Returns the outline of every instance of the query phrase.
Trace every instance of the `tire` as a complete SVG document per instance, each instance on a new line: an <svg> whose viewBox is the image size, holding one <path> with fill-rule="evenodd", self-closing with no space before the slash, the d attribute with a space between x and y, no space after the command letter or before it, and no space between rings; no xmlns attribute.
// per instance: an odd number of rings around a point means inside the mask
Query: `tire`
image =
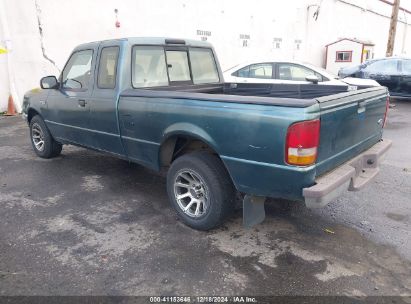
<svg viewBox="0 0 411 304"><path fill-rule="evenodd" d="M187 225L198 230L209 230L217 227L222 224L229 214L234 210L235 204L235 194L236 192L230 177L221 160L216 156L212 154L204 152L193 152L195 153L186 154L178 158L172 163L167 175L167 190L170 202L181 220Z"/></svg>
<svg viewBox="0 0 411 304"><path fill-rule="evenodd" d="M30 137L33 149L38 156L42 158L52 158L57 156L61 154L62 149L62 145L54 140L51 135L43 119L38 115L36 115L31 119L30 124Z"/></svg>

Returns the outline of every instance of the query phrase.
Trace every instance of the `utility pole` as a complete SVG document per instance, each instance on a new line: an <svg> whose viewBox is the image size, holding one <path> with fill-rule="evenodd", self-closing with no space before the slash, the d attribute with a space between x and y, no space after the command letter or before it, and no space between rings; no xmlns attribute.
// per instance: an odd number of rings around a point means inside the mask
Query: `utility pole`
<svg viewBox="0 0 411 304"><path fill-rule="evenodd" d="M386 55L388 57L392 56L393 54L394 45L396 32L398 18L398 14L400 5L400 0L394 0L392 11L392 13L390 23L389 33L387 46Z"/></svg>

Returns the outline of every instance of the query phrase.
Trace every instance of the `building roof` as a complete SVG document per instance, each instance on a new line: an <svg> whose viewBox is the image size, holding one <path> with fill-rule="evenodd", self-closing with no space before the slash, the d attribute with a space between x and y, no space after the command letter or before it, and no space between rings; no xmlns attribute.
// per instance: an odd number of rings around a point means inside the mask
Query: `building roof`
<svg viewBox="0 0 411 304"><path fill-rule="evenodd" d="M365 45L374 46L375 44L369 41L366 41L360 40L356 38L341 38L338 40L333 42L326 45L326 47L330 46L331 45L342 41L347 40L361 44Z"/></svg>

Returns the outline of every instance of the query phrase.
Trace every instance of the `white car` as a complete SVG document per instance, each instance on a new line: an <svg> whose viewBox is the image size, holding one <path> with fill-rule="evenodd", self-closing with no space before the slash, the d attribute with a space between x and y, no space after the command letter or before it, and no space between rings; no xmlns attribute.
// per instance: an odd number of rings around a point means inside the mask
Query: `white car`
<svg viewBox="0 0 411 304"><path fill-rule="evenodd" d="M340 80L339 77L330 73L323 69L306 63L287 61L269 61L248 62L234 66L224 72L224 80L228 83L262 83L285 84L304 84L317 83L325 85L335 85L348 86L348 90L355 90L359 87L381 86L376 81L369 79L364 79L349 77Z"/></svg>

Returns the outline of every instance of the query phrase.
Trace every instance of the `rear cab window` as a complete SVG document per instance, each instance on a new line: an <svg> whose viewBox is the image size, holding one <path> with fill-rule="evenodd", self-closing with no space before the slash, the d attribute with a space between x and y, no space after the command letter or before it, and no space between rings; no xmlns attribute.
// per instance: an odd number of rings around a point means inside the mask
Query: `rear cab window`
<svg viewBox="0 0 411 304"><path fill-rule="evenodd" d="M215 59L211 48L191 47L180 47L156 46L145 46L135 45L132 49L132 86L135 88L145 88L166 86L179 85L208 84L219 83L220 79Z"/></svg>
<svg viewBox="0 0 411 304"><path fill-rule="evenodd" d="M203 48L190 48L190 54L193 82L195 84L216 83L220 81L216 64L213 53L211 49Z"/></svg>
<svg viewBox="0 0 411 304"><path fill-rule="evenodd" d="M168 79L166 67L165 55L164 48L160 46L134 46L132 50L132 84L134 88L164 86L168 86Z"/></svg>
<svg viewBox="0 0 411 304"><path fill-rule="evenodd" d="M173 82L183 82L192 83L190 72L189 64L188 55L187 51L183 50L166 50L166 55L167 67L169 78L170 83Z"/></svg>

